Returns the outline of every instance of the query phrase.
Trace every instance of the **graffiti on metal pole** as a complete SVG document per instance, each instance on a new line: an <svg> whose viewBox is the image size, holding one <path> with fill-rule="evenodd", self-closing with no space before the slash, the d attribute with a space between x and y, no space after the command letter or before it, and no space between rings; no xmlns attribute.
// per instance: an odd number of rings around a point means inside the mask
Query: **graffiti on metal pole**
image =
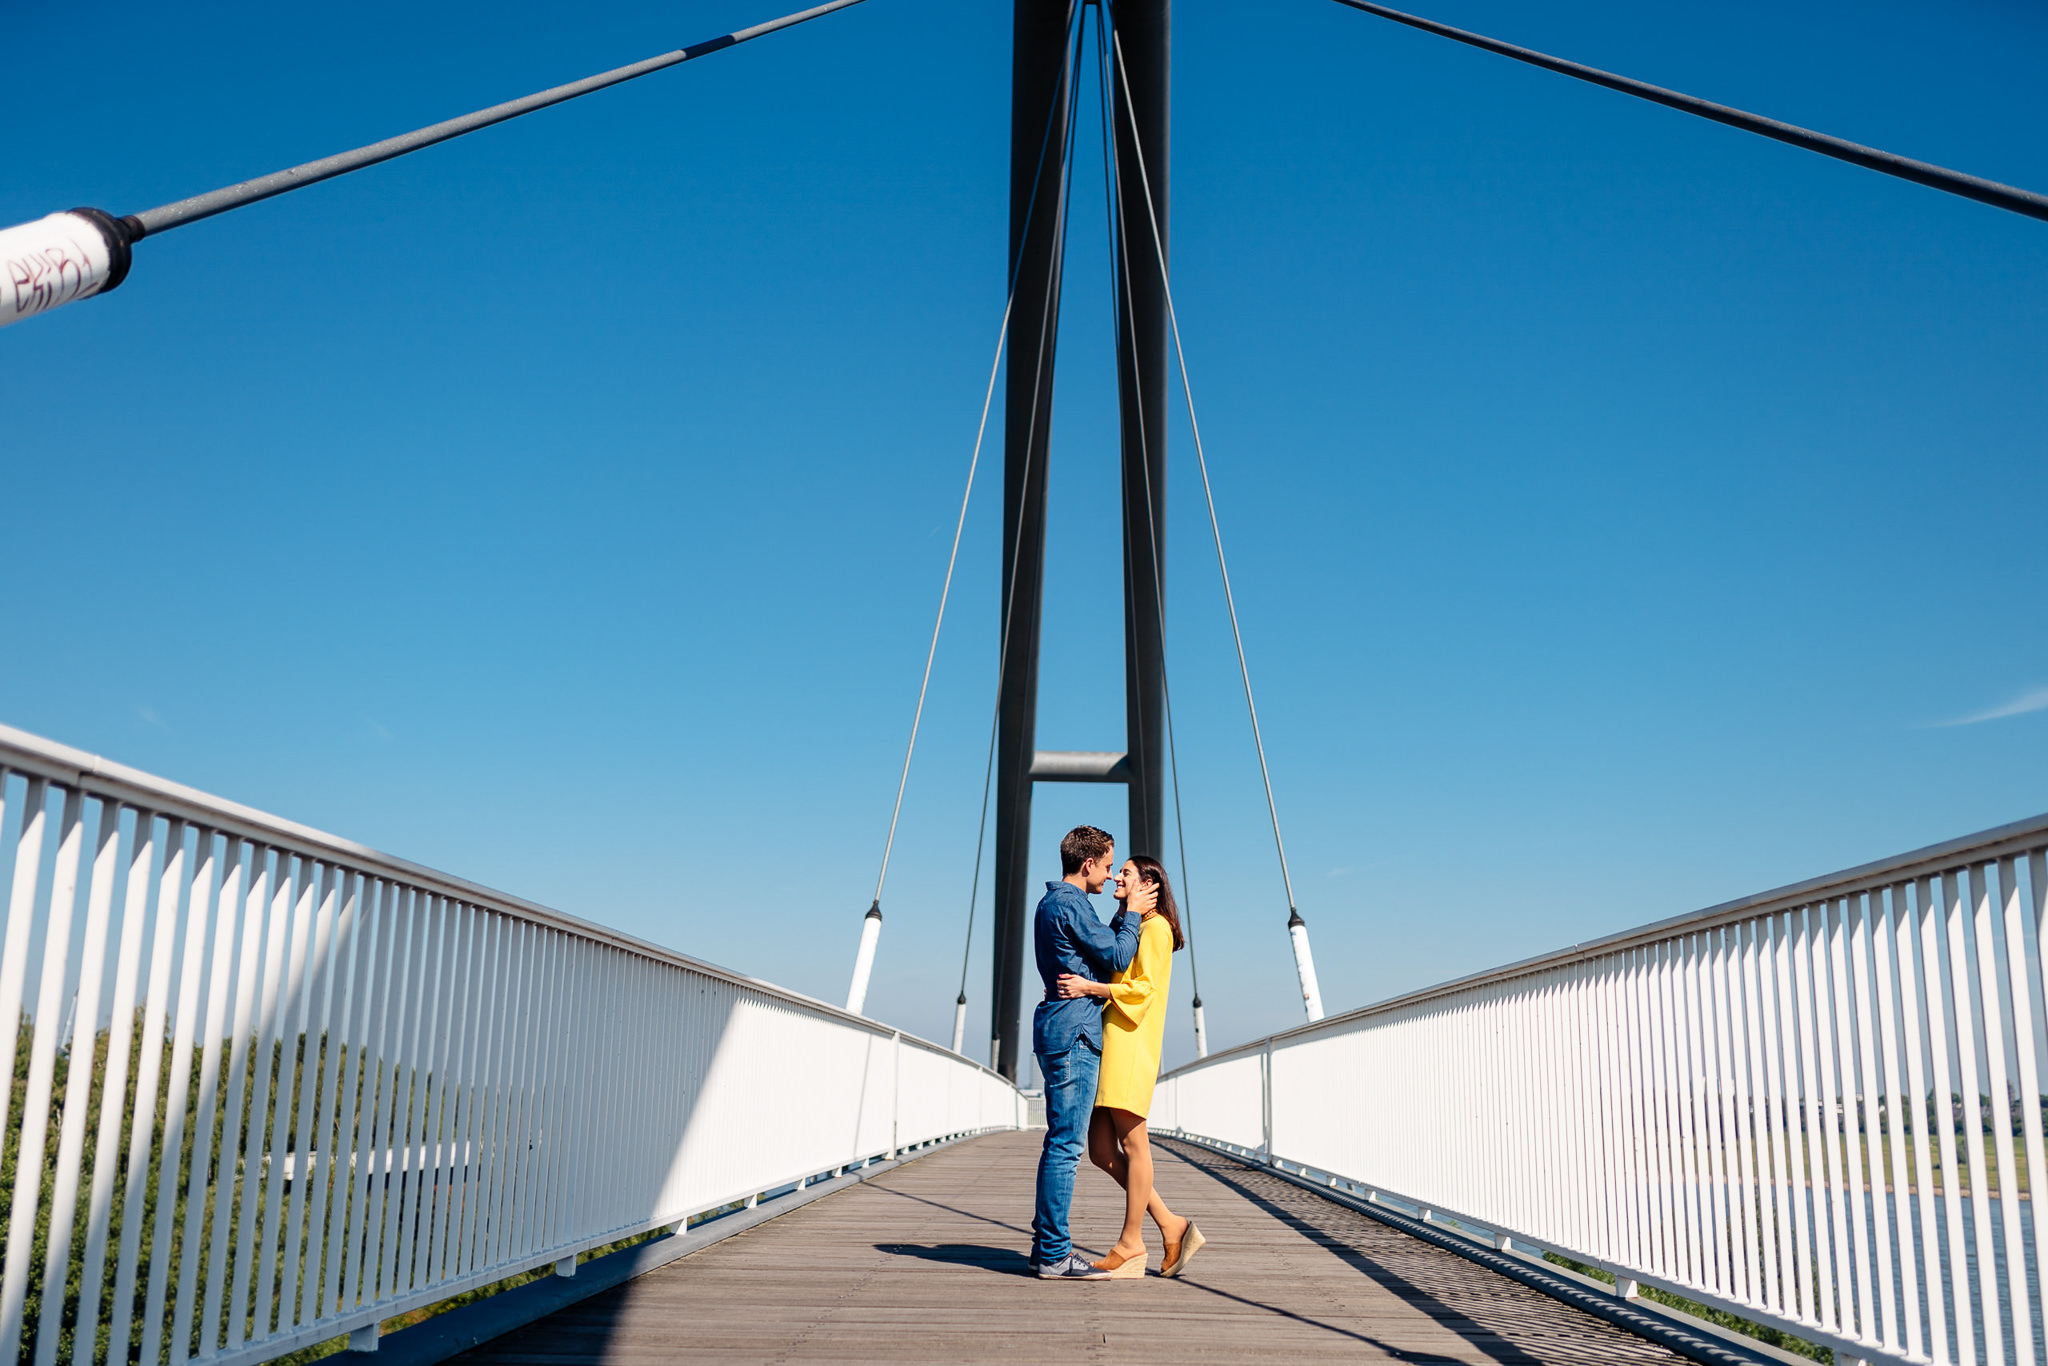
<svg viewBox="0 0 2048 1366"><path fill-rule="evenodd" d="M53 214L37 221L0 231L0 327L103 291L112 272L113 253L101 229L87 218L69 212Z"/></svg>

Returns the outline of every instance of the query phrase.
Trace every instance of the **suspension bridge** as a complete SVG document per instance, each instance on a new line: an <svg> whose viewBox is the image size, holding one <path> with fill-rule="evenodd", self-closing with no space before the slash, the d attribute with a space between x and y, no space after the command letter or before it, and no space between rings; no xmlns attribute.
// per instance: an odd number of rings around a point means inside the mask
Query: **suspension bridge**
<svg viewBox="0 0 2048 1366"><path fill-rule="evenodd" d="M46 738L0 725L0 1018L8 1018L0 1357L30 1366L237 1366L346 1350L354 1361L607 1362L658 1356L740 1360L1241 1359L1259 1353L1451 1363L1886 1362L1956 1366L2048 1364L2034 1180L2048 1139L2048 815L1973 834L1328 1016L1288 860L1169 272L1171 0L1015 0L1007 293L892 811L843 1006L817 1000ZM1261 782L1304 1022L1272 1036L1212 1049L1195 983L1196 1060L1162 1076L1152 1114L1163 1184L1215 1245L1188 1277L1107 1287L1040 1284L1025 1265L1037 1139L1024 1050L1032 792L1041 781L1124 785L1129 849L1185 848L1164 626L1167 429L1176 401L1188 424ZM964 961L950 1042L920 1040L865 1014L897 828L999 384L1004 496L999 648L966 931L970 952L984 865L992 886L991 1038L969 1050ZM1083 115L1100 131L1115 294L1121 457L1126 750L1041 750L1036 733L1054 359ZM151 280L149 238L834 15L863 1L838 0L356 149L134 214L80 207L0 232L0 327ZM2003 211L2048 220L2048 198L1358 0L1347 9ZM1081 1183L1076 1227L1111 1227L1108 1183Z"/></svg>

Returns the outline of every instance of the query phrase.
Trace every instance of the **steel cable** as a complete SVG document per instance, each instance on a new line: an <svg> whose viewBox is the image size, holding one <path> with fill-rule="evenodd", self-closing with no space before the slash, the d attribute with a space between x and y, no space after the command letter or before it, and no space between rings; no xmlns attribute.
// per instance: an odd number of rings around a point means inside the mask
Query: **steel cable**
<svg viewBox="0 0 2048 1366"><path fill-rule="evenodd" d="M493 125L716 52L857 4L862 0L831 0L824 4L660 55L364 146L142 212L123 220L135 240L379 163Z"/></svg>
<svg viewBox="0 0 2048 1366"><path fill-rule="evenodd" d="M1872 170L2042 220L2048 220L2048 196L1977 177L1778 121L1518 46L1363 0L1337 0L1338 4L1394 22L1593 84Z"/></svg>
<svg viewBox="0 0 2048 1366"><path fill-rule="evenodd" d="M1193 1009L1197 1022L1198 1051L1206 1055L1206 1035L1200 1021L1202 1009L1187 868L1187 852L1177 767L1177 756L1168 671L1165 666L1165 617L1161 576L1153 576L1160 631L1162 701L1169 749L1169 769L1174 805L1177 845L1182 872L1180 906L1189 959ZM1109 114L1110 107L1107 30L1102 8L1098 5L1096 21L1098 57L1098 100L1103 136L1106 205L1109 218L1112 263L1126 313L1136 316L1129 289L1129 263L1123 248L1122 225L1124 218L1119 165ZM1137 408L1145 486L1150 489L1149 434L1145 432L1142 401ZM1157 534L1150 498L1146 498L1147 530L1155 564L1159 557ZM1133 358L1133 388L1140 384L1135 354ZM1125 573L1132 572L1127 553ZM1131 341L1136 348L1135 329Z"/></svg>
<svg viewBox="0 0 2048 1366"><path fill-rule="evenodd" d="M1139 139L1134 106L1130 102L1128 73L1124 64L1120 40L1111 28L1111 43L1125 96L1124 111L1129 121L1148 218L1160 267L1170 324L1218 562L1260 769L1292 923L1298 916L1278 816L1229 575L1220 536L1220 528L1192 393L1157 217L1153 211L1142 143Z"/></svg>
<svg viewBox="0 0 2048 1366"><path fill-rule="evenodd" d="M996 690L998 696L992 714L973 877L971 885L961 975L955 1009L964 1011L980 873L984 859L988 809L1001 708L1001 684L1010 638L1009 625L1016 587L1013 579L1006 589L1002 615ZM1071 93L1079 73L1082 6L1069 8L1069 56L1063 59L1062 72L1068 88L1068 126L1061 166L1054 269L1058 270L1063 259L1070 186L1072 146L1076 112ZM1056 92L1048 115L1019 242L1025 241L1036 207L1037 194L1054 120L1060 111ZM1028 488L1031 454L1034 445L1038 406L1034 402L1022 481ZM1012 265L1007 289L1013 299L1022 264L1023 252L1020 244L1018 260ZM1043 346L1034 375L1034 394L1043 380ZM1020 552L1024 527L1021 517L1011 560ZM1041 337L1055 297L1049 290L1045 313L1041 319ZM1005 304L1005 330L1011 305Z"/></svg>

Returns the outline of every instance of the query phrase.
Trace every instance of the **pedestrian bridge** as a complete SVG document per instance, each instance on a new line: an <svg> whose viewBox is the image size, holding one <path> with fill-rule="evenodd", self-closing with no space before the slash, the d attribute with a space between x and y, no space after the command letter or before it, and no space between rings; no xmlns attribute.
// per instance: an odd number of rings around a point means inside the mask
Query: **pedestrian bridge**
<svg viewBox="0 0 2048 1366"><path fill-rule="evenodd" d="M242 1366L341 1342L423 1364L457 1355L524 1363L666 1358L1237 1359L1259 1352L1428 1362L1759 1361L1771 1348L1717 1331L1655 1296L1779 1331L1847 1360L2026 1366L2044 1361L2035 1173L2043 1169L2045 816L1474 976L1218 1053L1162 1078L1154 1113L1162 1187L1213 1243L1186 1280L1054 1285L1023 1276L1034 1151L1026 1098L993 1070L870 1019L22 732L0 728L0 883L9 889L0 960L0 1015L11 1015L0 1362ZM1083 1174L1074 1226L1099 1251L1117 1223L1112 1186ZM382 1330L486 1290L493 1294L380 1338Z"/></svg>

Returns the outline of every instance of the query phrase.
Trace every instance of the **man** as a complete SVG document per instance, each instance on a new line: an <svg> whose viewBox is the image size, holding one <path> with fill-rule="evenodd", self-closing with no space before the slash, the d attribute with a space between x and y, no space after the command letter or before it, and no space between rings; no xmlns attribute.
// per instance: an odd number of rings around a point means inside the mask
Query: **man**
<svg viewBox="0 0 2048 1366"><path fill-rule="evenodd" d="M1043 1082L1047 1129L1037 1174L1032 1260L1040 1278L1104 1280L1108 1274L1073 1252L1067 1225L1074 1180L1095 1098L1102 1044L1100 1003L1091 997L1060 999L1056 986L1062 973L1104 982L1129 966L1140 940L1141 916L1120 911L1105 927L1088 897L1101 891L1115 870L1113 837L1090 825L1070 830L1060 843L1063 881L1050 883L1033 917L1034 956L1046 991L1033 1019L1033 1048Z"/></svg>

